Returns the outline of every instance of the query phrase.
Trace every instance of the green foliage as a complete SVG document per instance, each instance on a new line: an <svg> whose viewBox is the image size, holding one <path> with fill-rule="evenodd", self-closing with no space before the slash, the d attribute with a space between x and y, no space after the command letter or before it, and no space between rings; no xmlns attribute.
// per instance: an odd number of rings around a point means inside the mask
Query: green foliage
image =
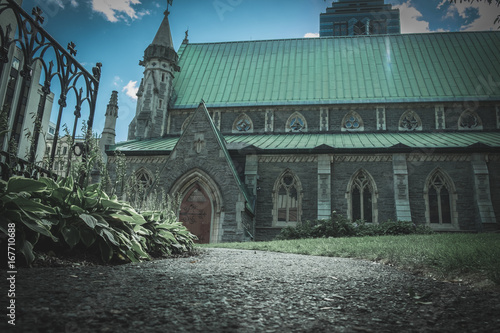
<svg viewBox="0 0 500 333"><path fill-rule="evenodd" d="M97 184L88 185L83 189L74 184L72 177L63 178L57 182L49 178L43 178L36 180L17 177L11 177L8 182L2 181L0 185L0 215L5 217L0 225L0 230L7 234L7 223L16 223L16 237L20 251L29 266L35 258L33 251L38 241L43 240L61 244L70 249L80 246L100 254L105 263L113 258L134 262L150 258L149 252L159 255L165 255L190 250L193 245L193 236L181 225L175 221L163 219L163 215L146 214L147 220L127 203L117 200L116 196L110 198Z"/></svg>
<svg viewBox="0 0 500 333"><path fill-rule="evenodd" d="M295 227L287 227L281 230L280 234L275 238L279 240L290 239L313 238L338 237L369 236L388 235L423 234L428 234L433 232L428 226L418 226L410 222L400 221L387 221L379 224L369 223L362 221L351 222L341 215L334 212L330 220L325 220L307 221L300 223Z"/></svg>

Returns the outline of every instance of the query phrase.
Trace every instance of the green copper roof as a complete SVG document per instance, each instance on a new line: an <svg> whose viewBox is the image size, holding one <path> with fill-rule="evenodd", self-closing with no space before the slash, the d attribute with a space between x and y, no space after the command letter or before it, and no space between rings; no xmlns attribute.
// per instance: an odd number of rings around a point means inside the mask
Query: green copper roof
<svg viewBox="0 0 500 333"><path fill-rule="evenodd" d="M376 149L387 148L399 147L439 149L444 148L458 149L476 145L485 145L495 148L500 148L500 132L451 132L431 133L427 132L377 133L361 133L355 133L295 134L230 135L224 136L228 149L239 149L250 146L264 150L308 150L316 148L350 149ZM129 152L133 154L164 152L172 151L179 137L170 137L148 140L138 140L125 142L110 147L109 151L119 150L125 153Z"/></svg>
<svg viewBox="0 0 500 333"><path fill-rule="evenodd" d="M475 100L500 100L500 88L487 82L500 82L500 32L460 32L456 33L441 33L313 38L197 44L183 44L179 51L181 72L176 75L174 86L177 97L173 108L195 108L203 98L208 107L271 105L405 102Z"/></svg>

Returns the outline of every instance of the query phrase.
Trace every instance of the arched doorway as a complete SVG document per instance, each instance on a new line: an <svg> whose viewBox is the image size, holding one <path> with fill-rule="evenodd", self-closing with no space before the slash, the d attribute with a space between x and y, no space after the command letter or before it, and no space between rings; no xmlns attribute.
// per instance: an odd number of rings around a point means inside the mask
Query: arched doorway
<svg viewBox="0 0 500 333"><path fill-rule="evenodd" d="M179 212L179 219L190 232L198 237L197 243L210 243L210 238L212 215L213 210L212 207L212 203L209 197L203 188L199 184L195 184L188 191L182 200Z"/></svg>
<svg viewBox="0 0 500 333"><path fill-rule="evenodd" d="M180 200L180 205L178 211L178 219L187 227L189 231L201 238L197 243L217 243L221 241L223 231L221 226L224 219L224 203L220 189L216 182L205 172L198 168L194 168L178 178L172 186L169 192L172 195L177 196ZM201 224L196 226L197 222Z"/></svg>

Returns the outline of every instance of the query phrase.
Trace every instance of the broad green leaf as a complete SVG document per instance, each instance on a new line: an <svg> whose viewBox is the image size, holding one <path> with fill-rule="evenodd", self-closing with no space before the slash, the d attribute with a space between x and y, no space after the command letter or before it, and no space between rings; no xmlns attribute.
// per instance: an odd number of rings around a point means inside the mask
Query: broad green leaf
<svg viewBox="0 0 500 333"><path fill-rule="evenodd" d="M46 189L47 185L40 181L28 178L20 177L11 177L7 184L7 193L32 192L30 193L42 191Z"/></svg>
<svg viewBox="0 0 500 333"><path fill-rule="evenodd" d="M96 233L94 230L86 229L86 228L80 230L80 235L82 243L88 248L89 247L94 243L97 237L96 238Z"/></svg>
<svg viewBox="0 0 500 333"><path fill-rule="evenodd" d="M105 229L101 229L99 232L100 235L104 238L104 237L108 239L110 243L114 244L112 245L118 246L120 245L116 240L112 233L109 231Z"/></svg>
<svg viewBox="0 0 500 333"><path fill-rule="evenodd" d="M108 262L112 259L113 255L113 251L112 247L108 245L106 241L102 240L99 243L99 248L101 253L101 257L103 261L104 262Z"/></svg>
<svg viewBox="0 0 500 333"><path fill-rule="evenodd" d="M106 199L102 199L101 202L102 205L104 209L114 209L121 210L123 206L121 203Z"/></svg>
<svg viewBox="0 0 500 333"><path fill-rule="evenodd" d="M108 215L123 222L128 222L135 225L141 225L147 222L139 215L133 216L132 216L121 214L117 214L110 214Z"/></svg>
<svg viewBox="0 0 500 333"><path fill-rule="evenodd" d="M33 251L33 246L29 241L25 240L21 242L19 250L23 255L28 265L31 265L35 258Z"/></svg>
<svg viewBox="0 0 500 333"><path fill-rule="evenodd" d="M65 187L59 187L51 192L51 197L60 202L63 203L72 192L72 190Z"/></svg>
<svg viewBox="0 0 500 333"><path fill-rule="evenodd" d="M89 185L85 189L85 194L88 195L93 193L96 192L99 187L99 184L97 183Z"/></svg>
<svg viewBox="0 0 500 333"><path fill-rule="evenodd" d="M52 178L44 177L42 177L38 180L41 182L45 184L48 191L49 190L54 190L60 187L59 186Z"/></svg>
<svg viewBox="0 0 500 333"><path fill-rule="evenodd" d="M94 229L98 222L96 218L90 215L86 214L80 214L79 216L87 225L88 226L92 229Z"/></svg>
<svg viewBox="0 0 500 333"><path fill-rule="evenodd" d="M5 192L5 191L7 187L7 182L3 180L0 180L0 193Z"/></svg>
<svg viewBox="0 0 500 333"><path fill-rule="evenodd" d="M5 196L11 199L12 204L13 202L17 207L22 207L23 210L26 211L33 213L49 215L53 215L57 213L56 212L54 208L48 206L33 200L31 200L19 195L14 196L16 197L9 196Z"/></svg>
<svg viewBox="0 0 500 333"><path fill-rule="evenodd" d="M71 225L68 225L61 229L61 232L67 244L72 248L79 242L80 238L80 234L79 230L75 227Z"/></svg>
<svg viewBox="0 0 500 333"><path fill-rule="evenodd" d="M145 258L150 259L150 257L143 249L140 243L133 239L132 242L132 249L136 252L140 254L140 256Z"/></svg>
<svg viewBox="0 0 500 333"><path fill-rule="evenodd" d="M98 213L92 213L92 215L97 221L97 226L104 227L109 227L109 223Z"/></svg>
<svg viewBox="0 0 500 333"><path fill-rule="evenodd" d="M78 214L80 214L80 215L86 212L85 211L85 210L80 207L75 205L71 205L70 208L71 212Z"/></svg>
<svg viewBox="0 0 500 333"><path fill-rule="evenodd" d="M50 232L49 228L45 227L39 218L35 214L31 214L28 212L21 210L20 215L20 222L30 229L36 232L51 238L51 239L56 242L59 240Z"/></svg>
<svg viewBox="0 0 500 333"><path fill-rule="evenodd" d="M87 196L88 197L84 197L84 204L85 206L88 210L92 209L98 204L99 200L96 198L91 197Z"/></svg>

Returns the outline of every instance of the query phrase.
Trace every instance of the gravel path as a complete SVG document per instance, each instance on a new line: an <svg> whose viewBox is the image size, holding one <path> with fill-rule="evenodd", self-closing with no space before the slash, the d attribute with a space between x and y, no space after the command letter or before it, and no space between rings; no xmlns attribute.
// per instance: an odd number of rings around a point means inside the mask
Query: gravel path
<svg viewBox="0 0 500 333"><path fill-rule="evenodd" d="M457 285L420 278L387 266L366 261L265 252L223 249L208 249L198 256L115 266L42 268L22 269L18 271L16 284L17 328L19 332L402 332L500 332L500 293L475 291ZM16 331L7 325L5 317L0 324L0 332Z"/></svg>

